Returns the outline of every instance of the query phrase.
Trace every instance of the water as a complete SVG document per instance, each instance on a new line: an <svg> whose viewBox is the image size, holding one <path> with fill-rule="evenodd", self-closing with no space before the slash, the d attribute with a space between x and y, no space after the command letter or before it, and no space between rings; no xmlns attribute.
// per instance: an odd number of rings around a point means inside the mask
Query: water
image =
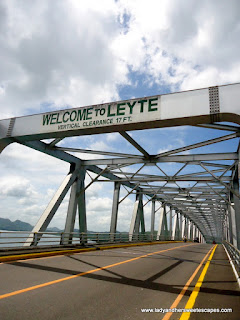
<svg viewBox="0 0 240 320"><path fill-rule="evenodd" d="M30 235L31 233L28 231L25 232L13 231L0 230L0 248L9 248L18 247L16 248L22 247ZM60 235L55 235L45 234L39 242L39 245L59 245L60 243Z"/></svg>
<svg viewBox="0 0 240 320"><path fill-rule="evenodd" d="M26 240L30 233L28 232L24 233L20 233L13 231L0 230L0 248L2 248L7 247L5 248L14 247L21 247Z"/></svg>
<svg viewBox="0 0 240 320"><path fill-rule="evenodd" d="M0 230L0 248L18 248L23 247L25 242L32 233L28 231L12 231ZM61 233L56 233L51 232L43 234L41 239L38 244L38 246L59 246L61 239ZM110 235L107 233L90 233L86 234L87 238L87 244L107 243L110 239ZM74 233L73 237L72 244L80 244L79 237L79 233ZM129 235L124 233L121 237L121 241L128 241ZM120 241L120 234L117 234L118 238L114 240ZM30 241L32 242L32 238Z"/></svg>

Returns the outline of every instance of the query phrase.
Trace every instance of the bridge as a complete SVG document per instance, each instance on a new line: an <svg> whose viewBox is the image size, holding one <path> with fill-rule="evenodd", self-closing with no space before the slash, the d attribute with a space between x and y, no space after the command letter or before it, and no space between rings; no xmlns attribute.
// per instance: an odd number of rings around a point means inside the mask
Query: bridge
<svg viewBox="0 0 240 320"><path fill-rule="evenodd" d="M55 318L78 319L81 312L83 319L98 318L130 319L137 317L141 319L152 318L174 319L203 318L203 309L214 309L213 319L237 319L239 310L239 259L240 237L239 168L240 83L195 90L141 98L8 119L0 120L0 151L15 142L69 163L69 172L33 229L24 239L23 248L2 251L0 270L4 276L0 295L4 319L17 319L19 312L23 318ZM137 131L182 126L192 126L217 132L217 137L170 150L151 152L142 146L132 134ZM111 219L108 235L99 234L92 236L88 234L87 223L86 191L93 183L114 184ZM80 137L93 134L97 140L98 134L117 132L135 149L135 153L127 153L65 147L59 142L68 137ZM48 227L69 190L70 194L64 231L56 234L47 232ZM120 235L117 231L119 206L131 195L135 195L135 202L129 217L129 231ZM144 209L151 204L150 230L146 230ZM55 239L54 247L43 248L42 244L45 238ZM169 175L165 168L166 164L174 164L177 170ZM77 154L97 155L98 157L82 159ZM223 141L229 144L224 150L216 151ZM73 232L77 215L79 224L79 233ZM199 148L212 146L206 153L200 153ZM156 215L158 219L158 227L154 227ZM86 176L90 176L90 182L86 184ZM30 309L25 306L31 300ZM182 314L177 312L174 308L182 310ZM190 308L196 311L183 312ZM123 188L125 193L121 196Z"/></svg>

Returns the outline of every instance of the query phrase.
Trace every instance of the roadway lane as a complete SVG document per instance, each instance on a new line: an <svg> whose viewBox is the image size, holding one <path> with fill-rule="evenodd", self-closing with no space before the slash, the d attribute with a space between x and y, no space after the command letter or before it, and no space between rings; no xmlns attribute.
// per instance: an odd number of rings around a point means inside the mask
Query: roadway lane
<svg viewBox="0 0 240 320"><path fill-rule="evenodd" d="M206 254L214 246L205 244L198 244L170 243L149 246L122 248L112 250L98 251L72 255L13 262L13 263L0 264L0 276L1 280L0 295L13 292L46 283L44 287L34 288L29 291L24 290L19 293L0 300L0 320L15 319L33 320L42 319L105 319L162 319L164 315L160 313L142 313L141 308L169 308L177 297L186 283ZM197 275L178 306L184 307L199 276ZM96 270L95 269L115 264L104 270ZM95 270L81 276L76 276L83 272L89 272Z"/></svg>
<svg viewBox="0 0 240 320"><path fill-rule="evenodd" d="M240 292L238 283L237 283L226 253L222 245L218 245L211 261L194 306L194 308L198 308L203 309L207 307L215 311L219 310L223 312L217 313L213 313L209 316L213 319L226 320L233 319L240 320ZM196 313L192 313L190 320L201 320L207 314ZM233 312L228 312L229 307Z"/></svg>

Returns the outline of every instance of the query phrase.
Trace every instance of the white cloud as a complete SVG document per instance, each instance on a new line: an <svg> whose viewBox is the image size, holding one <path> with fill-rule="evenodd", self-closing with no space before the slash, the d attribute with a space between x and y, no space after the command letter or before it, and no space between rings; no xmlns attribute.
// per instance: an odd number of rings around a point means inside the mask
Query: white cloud
<svg viewBox="0 0 240 320"><path fill-rule="evenodd" d="M109 145L107 145L104 141L100 140L99 141L97 136L96 139L97 140L90 145L90 149L100 151L109 151Z"/></svg>
<svg viewBox="0 0 240 320"><path fill-rule="evenodd" d="M4 97L0 97L0 105L8 110L2 110L3 115L13 114L18 115L29 109L41 110L41 103L51 103L55 106L61 107L67 105L76 106L110 100L118 98L116 85L127 81L125 67L116 58L109 47L118 30L117 13L116 6L110 2L105 2L107 10L103 10L102 2L100 7L97 1L92 2L84 1L80 6L74 1L65 1L51 2L42 0L37 2L25 1L13 1L0 4L2 20L1 26L2 60L2 70L0 78L1 90L5 92Z"/></svg>
<svg viewBox="0 0 240 320"><path fill-rule="evenodd" d="M6 179L2 178L0 182L0 196L5 197L9 196L11 197L15 197L21 199L23 199L28 197L32 197L36 196L36 191L35 191L30 183L30 181L26 179L22 179L18 177L14 177L8 176Z"/></svg>
<svg viewBox="0 0 240 320"><path fill-rule="evenodd" d="M71 0L61 1L14 1L1 2L0 14L1 18L0 30L1 52L0 98L1 116L21 115L35 110L35 112L61 108L67 106L79 106L110 101L119 98L118 85L132 84L128 77L130 69L146 76L148 87L154 83L170 85L174 89L186 89L239 81L239 38L240 26L238 14L240 7L239 1L235 0L214 2L205 0L197 3L193 0L169 0L129 1L125 0L113 1L82 1L81 5L76 1Z"/></svg>
<svg viewBox="0 0 240 320"><path fill-rule="evenodd" d="M202 2L180 0L176 1L131 1L121 0L120 4L130 16L127 33L119 35L113 43L114 50L136 71L150 75L151 81L168 84L174 88L189 89L230 82L239 81L239 58L238 54L240 45L239 40L240 25L237 12L240 8L239 1L233 0L228 2L220 0L217 4L213 1L200 1Z"/></svg>
<svg viewBox="0 0 240 320"><path fill-rule="evenodd" d="M90 201L88 204L88 210L91 211L95 211L93 212L99 211L103 212L110 211L112 206L112 202L110 198L106 197L102 198L100 197L95 201Z"/></svg>
<svg viewBox="0 0 240 320"><path fill-rule="evenodd" d="M96 199L99 195L99 193L100 195L103 188L103 184L102 183L96 182L97 183L93 183L86 191L86 194L88 198L92 200L93 199L97 200ZM85 186L87 186L90 181L91 180L87 179L85 181Z"/></svg>
<svg viewBox="0 0 240 320"><path fill-rule="evenodd" d="M109 142L116 142L119 138L120 140L120 136L119 133L113 133L115 132L111 133L110 133L106 135L106 140Z"/></svg>

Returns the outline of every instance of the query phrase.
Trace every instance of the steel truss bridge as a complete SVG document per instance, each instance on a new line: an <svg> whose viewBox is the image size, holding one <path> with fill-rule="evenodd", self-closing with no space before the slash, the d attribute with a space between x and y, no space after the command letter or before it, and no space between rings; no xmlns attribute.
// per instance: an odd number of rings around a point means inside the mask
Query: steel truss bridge
<svg viewBox="0 0 240 320"><path fill-rule="evenodd" d="M110 237L113 242L117 231L118 207L130 194L135 194L136 200L129 221L129 241L132 241L134 236L145 233L144 208L148 203L152 203L151 216L151 234L154 235L155 215L160 217L156 236L157 240L165 238L175 240L185 236L191 239L198 237L201 242L220 242L226 240L240 250L239 154L239 147L231 152L211 153L202 154L196 149L234 139L240 140L240 84L233 84L202 89L110 103L15 118L0 120L0 152L11 143L18 143L69 163L69 172L35 226L25 245L36 245L48 226L68 191L71 190L67 212L63 240L64 245L71 243L77 211L78 212L80 233L87 233L87 221L85 192L94 182L114 183L114 187L110 228ZM181 126L187 125L225 131L220 137L200 142L164 152L151 154L132 137L130 131L147 129ZM64 147L57 144L66 137L92 135L110 132L117 132L136 149L135 154ZM169 176L162 167L167 163L178 164L179 170L173 175ZM77 157L79 153L91 154L104 156L100 159L92 159L84 160ZM126 195L120 199L120 188L126 188ZM86 185L85 180L86 175L91 176L91 182ZM151 168L153 173L148 173Z"/></svg>

